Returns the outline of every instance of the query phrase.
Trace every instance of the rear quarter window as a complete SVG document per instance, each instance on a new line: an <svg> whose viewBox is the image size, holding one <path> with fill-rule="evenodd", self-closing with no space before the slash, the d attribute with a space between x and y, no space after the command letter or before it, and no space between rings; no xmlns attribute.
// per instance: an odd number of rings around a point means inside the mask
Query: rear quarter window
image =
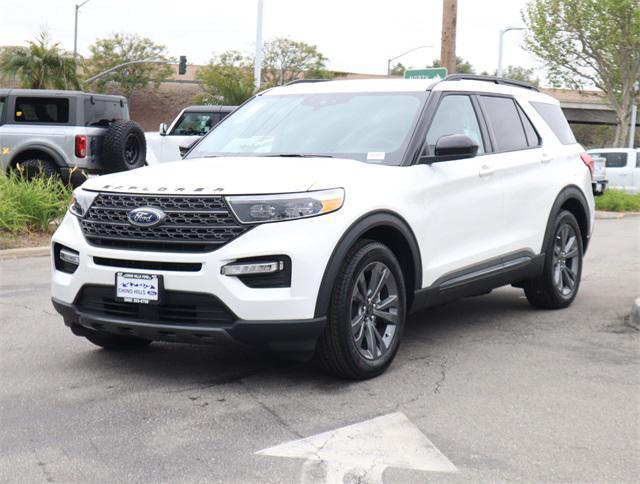
<svg viewBox="0 0 640 484"><path fill-rule="evenodd" d="M16 97L14 117L15 122L22 123L65 124L69 122L69 100L64 98L48 98L26 97Z"/></svg>
<svg viewBox="0 0 640 484"><path fill-rule="evenodd" d="M531 102L531 104L549 126L561 143L565 145L575 144L576 140L570 126L559 105L539 102Z"/></svg>

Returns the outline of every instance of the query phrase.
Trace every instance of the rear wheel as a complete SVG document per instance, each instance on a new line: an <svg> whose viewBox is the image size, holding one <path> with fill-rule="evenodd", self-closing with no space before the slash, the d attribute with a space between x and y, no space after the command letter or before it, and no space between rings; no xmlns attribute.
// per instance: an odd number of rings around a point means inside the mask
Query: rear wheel
<svg viewBox="0 0 640 484"><path fill-rule="evenodd" d="M43 159L30 159L17 163L16 169L21 176L27 180L30 180L38 176L42 176L50 178L59 176L59 172L55 163L49 160Z"/></svg>
<svg viewBox="0 0 640 484"><path fill-rule="evenodd" d="M377 376L385 371L395 357L404 328L406 313L406 299L403 275L399 264L395 256L385 245L371 241L362 241L350 251L337 278L332 294L328 324L318 344L316 358L327 371L341 377L352 379L365 379Z"/></svg>
<svg viewBox="0 0 640 484"><path fill-rule="evenodd" d="M524 285L525 293L529 303L536 307L547 309L559 309L569 306L576 297L580 284L582 268L583 246L580 228L573 214L567 211L561 211L555 221L553 236L545 248L545 259L542 274L536 278L528 281Z"/></svg>
<svg viewBox="0 0 640 484"><path fill-rule="evenodd" d="M149 345L153 341L129 336L118 335L95 331L87 331L83 333L87 340L88 340L94 344L108 350L128 350L141 348Z"/></svg>

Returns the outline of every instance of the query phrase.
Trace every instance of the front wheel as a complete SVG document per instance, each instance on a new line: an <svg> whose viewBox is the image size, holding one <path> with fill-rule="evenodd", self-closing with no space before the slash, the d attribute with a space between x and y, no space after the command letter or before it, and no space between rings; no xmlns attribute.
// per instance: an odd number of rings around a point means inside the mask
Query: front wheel
<svg viewBox="0 0 640 484"><path fill-rule="evenodd" d="M524 285L525 294L530 304L536 307L547 309L557 309L564 308L570 305L576 297L581 280L583 253L583 246L580 228L573 214L567 211L561 211L555 220L553 236L544 248L545 254L544 266L541 275L534 279L527 281Z"/></svg>
<svg viewBox="0 0 640 484"><path fill-rule="evenodd" d="M406 318L406 297L404 279L399 263L390 249L381 243L370 241L361 241L348 254L335 283L332 293L328 325L319 341L316 356L321 365L331 373L344 378L361 380L374 377L384 372L391 363L398 349Z"/></svg>

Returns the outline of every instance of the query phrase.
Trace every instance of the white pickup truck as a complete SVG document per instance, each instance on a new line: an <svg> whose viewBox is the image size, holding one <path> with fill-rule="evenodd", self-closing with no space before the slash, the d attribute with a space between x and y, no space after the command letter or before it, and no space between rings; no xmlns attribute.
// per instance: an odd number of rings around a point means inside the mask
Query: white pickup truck
<svg viewBox="0 0 640 484"><path fill-rule="evenodd" d="M588 153L593 157L600 157L606 159L606 176L608 180L608 187L612 189L623 190L632 193L640 193L640 150L628 148L604 148L588 150Z"/></svg>
<svg viewBox="0 0 640 484"><path fill-rule="evenodd" d="M186 108L182 110L168 128L166 123L161 123L158 132L149 132L145 133L147 145L147 164L152 165L181 159L180 146L188 146L208 132L237 107L235 106L209 105L201 105Z"/></svg>

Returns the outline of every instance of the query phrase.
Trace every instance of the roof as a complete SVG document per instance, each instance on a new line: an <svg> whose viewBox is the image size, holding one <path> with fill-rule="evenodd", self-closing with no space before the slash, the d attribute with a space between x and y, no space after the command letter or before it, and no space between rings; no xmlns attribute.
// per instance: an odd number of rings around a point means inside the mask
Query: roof
<svg viewBox="0 0 640 484"><path fill-rule="evenodd" d="M502 84L497 84L489 79L484 80L478 79L448 80L388 78L386 79L367 79L314 82L297 82L293 84L278 87L265 91L262 95L275 95L327 93L384 92L417 92L430 90L439 91L463 91L507 94L525 98L529 100L558 104L557 100L549 96L534 90L512 85Z"/></svg>
<svg viewBox="0 0 640 484"><path fill-rule="evenodd" d="M73 90L61 90L39 89L29 89L12 88L8 89L0 89L0 95L5 96L9 95L49 97L53 96L57 97L72 96L93 96L107 98L115 98L119 99L124 97L119 95L97 94Z"/></svg>
<svg viewBox="0 0 640 484"><path fill-rule="evenodd" d="M193 105L195 106L190 106L184 109L185 112L222 112L226 113L231 112L236 109L237 106L217 105Z"/></svg>
<svg viewBox="0 0 640 484"><path fill-rule="evenodd" d="M263 95L301 94L316 93L385 92L414 92L425 91L437 82L434 80L410 79L361 79L357 80L345 80L318 82L300 82L286 86L276 87L264 92Z"/></svg>

